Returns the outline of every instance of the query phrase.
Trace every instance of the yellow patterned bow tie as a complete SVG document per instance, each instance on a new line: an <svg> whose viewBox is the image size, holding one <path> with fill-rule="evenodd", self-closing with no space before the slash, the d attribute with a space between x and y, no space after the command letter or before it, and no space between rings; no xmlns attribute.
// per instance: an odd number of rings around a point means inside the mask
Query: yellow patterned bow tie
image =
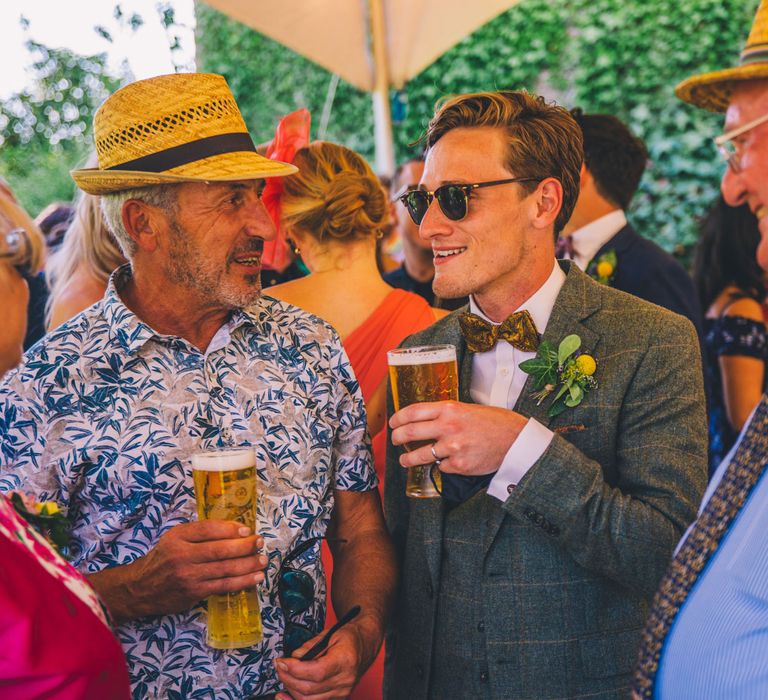
<svg viewBox="0 0 768 700"><path fill-rule="evenodd" d="M525 352L534 352L538 349L540 338L533 320L528 310L514 313L499 325L495 325L474 314L468 312L462 313L459 317L459 324L468 349L473 353L490 351L499 339L505 340L518 349Z"/></svg>

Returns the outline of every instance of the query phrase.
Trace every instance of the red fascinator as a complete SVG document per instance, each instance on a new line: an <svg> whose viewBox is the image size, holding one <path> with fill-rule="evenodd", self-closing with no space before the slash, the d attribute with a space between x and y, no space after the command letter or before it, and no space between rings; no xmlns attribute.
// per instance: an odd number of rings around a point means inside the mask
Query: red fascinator
<svg viewBox="0 0 768 700"><path fill-rule="evenodd" d="M268 158L286 163L292 163L297 151L309 144L310 130L310 112L306 109L300 109L285 116L280 120L273 139L267 148L266 154ZM281 224L281 200L283 192L283 183L280 177L267 178L265 189L262 195L262 201L274 224L278 235L274 241L265 241L262 257L262 266L268 269L283 270L289 261L286 237Z"/></svg>

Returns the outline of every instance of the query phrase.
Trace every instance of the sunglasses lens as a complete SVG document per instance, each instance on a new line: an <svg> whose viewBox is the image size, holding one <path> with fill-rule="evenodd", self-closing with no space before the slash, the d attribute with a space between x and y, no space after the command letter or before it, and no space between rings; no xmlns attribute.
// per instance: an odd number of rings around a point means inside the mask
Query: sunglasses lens
<svg viewBox="0 0 768 700"><path fill-rule="evenodd" d="M429 202L426 192L415 190L406 194L403 200L406 207L414 223L420 225L426 213L429 206Z"/></svg>
<svg viewBox="0 0 768 700"><path fill-rule="evenodd" d="M461 187L453 185L447 185L436 189L435 196L442 211L448 219L455 221L463 219L467 213L467 199L464 191Z"/></svg>
<svg viewBox="0 0 768 700"><path fill-rule="evenodd" d="M290 656L293 652L315 636L315 634L307 627L288 622L285 627L283 641L285 656Z"/></svg>
<svg viewBox="0 0 768 700"><path fill-rule="evenodd" d="M293 615L307 610L314 601L314 586L312 578L305 572L292 569L288 569L281 572L278 585L278 589L281 605L287 615Z"/></svg>

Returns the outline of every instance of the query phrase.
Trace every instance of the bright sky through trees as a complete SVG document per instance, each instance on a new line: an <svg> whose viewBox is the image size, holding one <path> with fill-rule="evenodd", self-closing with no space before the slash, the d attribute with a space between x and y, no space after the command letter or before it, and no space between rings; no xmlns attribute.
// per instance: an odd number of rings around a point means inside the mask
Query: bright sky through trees
<svg viewBox="0 0 768 700"><path fill-rule="evenodd" d="M119 75L123 64L126 60L133 76L138 79L174 71L174 63L192 69L194 57L194 19L193 0L173 0L162 2L155 0L69 0L60 3L55 0L3 0L0 5L0 99L25 88L31 79L25 70L31 59L23 44L28 38L52 47L65 47L81 54L108 53L110 67ZM181 50L171 54L170 45L173 39L165 31L157 9L159 5L170 5L174 10L181 41ZM135 31L131 28L129 20L136 13L143 19L143 24ZM111 43L93 29L97 25L101 26L114 38ZM123 18L122 23L114 17L116 4L120 6ZM26 31L19 25L21 15L30 22Z"/></svg>

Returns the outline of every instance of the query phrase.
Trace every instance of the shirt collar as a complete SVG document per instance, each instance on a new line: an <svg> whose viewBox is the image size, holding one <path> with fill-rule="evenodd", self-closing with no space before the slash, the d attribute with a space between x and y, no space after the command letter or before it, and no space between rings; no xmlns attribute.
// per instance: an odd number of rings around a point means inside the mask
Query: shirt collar
<svg viewBox="0 0 768 700"><path fill-rule="evenodd" d="M575 231L572 235L572 241L574 252L574 260L583 271L600 249L606 243L627 224L626 216L623 210L617 209L595 220Z"/></svg>
<svg viewBox="0 0 768 700"><path fill-rule="evenodd" d="M557 263L553 260L553 269L548 278L536 292L518 307L515 311L527 310L530 314L540 335L544 333L559 293L566 279L566 274ZM482 312L472 296L470 296L469 304L471 312L491 323L498 325L492 321Z"/></svg>
<svg viewBox="0 0 768 700"><path fill-rule="evenodd" d="M120 296L121 290L125 289L132 275L130 262L116 269L109 278L106 292L102 302L102 313L108 325L110 338L119 345L124 352L129 355L136 354L149 340L168 343L177 337L159 334L141 319L125 305ZM226 342L236 329L245 324L263 326L269 314L261 298L248 309L236 309L224 327L227 329Z"/></svg>

